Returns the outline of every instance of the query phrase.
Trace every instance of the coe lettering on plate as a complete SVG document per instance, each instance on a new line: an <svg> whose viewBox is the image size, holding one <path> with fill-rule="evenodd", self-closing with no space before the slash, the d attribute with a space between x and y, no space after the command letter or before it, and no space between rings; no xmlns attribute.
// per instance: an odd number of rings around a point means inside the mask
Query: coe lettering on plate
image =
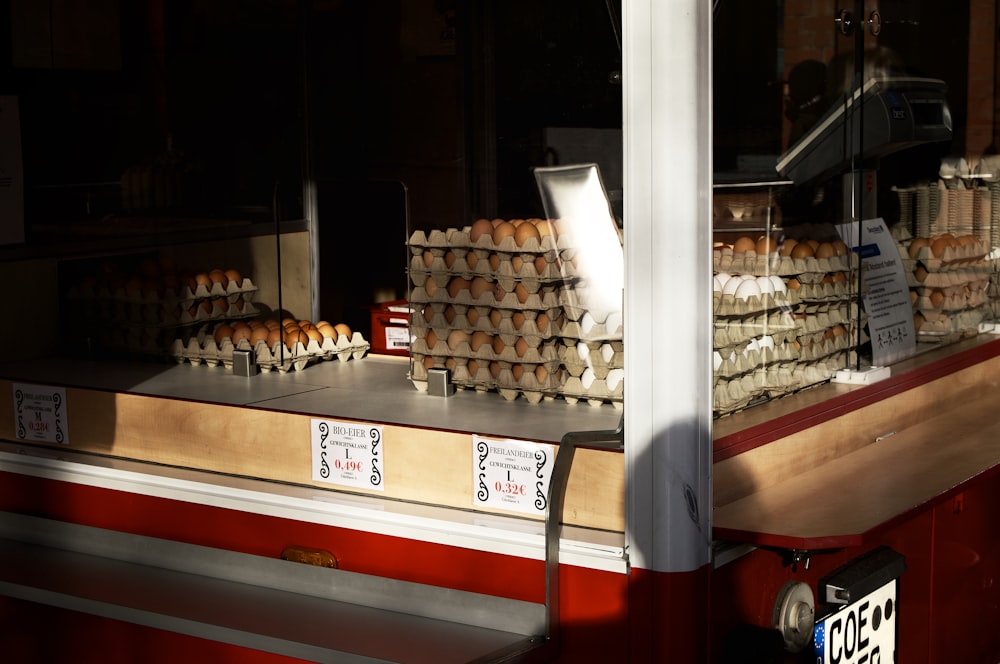
<svg viewBox="0 0 1000 664"><path fill-rule="evenodd" d="M814 630L814 641L818 664L889 664L895 661L897 580L893 580L864 597L838 610L817 623Z"/></svg>

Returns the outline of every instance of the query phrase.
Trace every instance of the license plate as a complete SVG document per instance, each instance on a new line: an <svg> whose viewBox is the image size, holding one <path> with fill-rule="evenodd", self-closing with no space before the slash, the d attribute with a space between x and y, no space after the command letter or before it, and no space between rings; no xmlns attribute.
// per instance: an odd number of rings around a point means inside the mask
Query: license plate
<svg viewBox="0 0 1000 664"><path fill-rule="evenodd" d="M897 585L898 581L894 579L871 593L839 609L816 623L814 630L814 641L818 664L888 664L895 661Z"/></svg>

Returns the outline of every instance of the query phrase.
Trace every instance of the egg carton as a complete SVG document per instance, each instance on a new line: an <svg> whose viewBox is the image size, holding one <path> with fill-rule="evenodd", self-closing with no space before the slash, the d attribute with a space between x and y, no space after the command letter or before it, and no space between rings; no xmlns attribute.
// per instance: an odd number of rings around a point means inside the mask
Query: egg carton
<svg viewBox="0 0 1000 664"><path fill-rule="evenodd" d="M479 363L475 359L461 358L449 358L445 360L413 353L413 361L409 377L416 390L427 391L428 368L447 368L451 372L450 379L456 389L483 392L496 391L509 400L522 396L531 403L537 403L544 398L553 398L558 394L565 379L565 372L560 369L558 363L547 363L539 365L501 362ZM543 367L545 371L539 371L539 367Z"/></svg>
<svg viewBox="0 0 1000 664"><path fill-rule="evenodd" d="M921 311L924 320L918 331L918 335L928 336L937 336L959 334L963 335L974 330L978 333L979 325L992 314L987 306L975 309L971 309L955 312Z"/></svg>
<svg viewBox="0 0 1000 664"><path fill-rule="evenodd" d="M445 328L426 327L415 321L410 327L411 335L414 339L422 340L429 349L436 349L443 341L451 351L457 351L462 344L468 344L473 351L477 351L484 345L502 349L509 347L522 352L528 349L539 349L546 345L553 345L560 338L556 337L545 338L536 334L523 334L518 332L500 331L492 328L469 331L464 328L449 327ZM528 327L526 322L521 328Z"/></svg>
<svg viewBox="0 0 1000 664"><path fill-rule="evenodd" d="M990 251L988 243L972 235L974 239L966 244L956 247L946 247L939 255L935 255L930 246L922 246L915 252L910 251L909 247L900 250L903 257L908 256L910 260L915 260L921 263L930 271L935 271L957 266L963 266L982 261Z"/></svg>
<svg viewBox="0 0 1000 664"><path fill-rule="evenodd" d="M540 364L558 361L558 353L555 341L545 342L538 346L533 348L526 345L505 345L483 343L473 350L474 343L462 341L451 348L445 340L439 340L431 347L424 338L415 338L411 346L411 353L438 358L445 358L458 357L475 359L481 362L504 361L502 362Z"/></svg>
<svg viewBox="0 0 1000 664"><path fill-rule="evenodd" d="M793 259L787 256L781 256L776 252L760 256L753 251L734 254L730 247L713 250L713 269L717 272L748 274L759 276L774 274L782 276L789 276L806 273L824 273L849 270L856 266L856 259L850 255L821 258L810 257Z"/></svg>
<svg viewBox="0 0 1000 664"><path fill-rule="evenodd" d="M547 313L530 310L525 311L482 307L457 306L441 303L427 303L411 317L410 327L421 337L428 328L439 329L459 329L468 332L482 331L491 334L499 333L543 340L561 335L562 318L551 319Z"/></svg>
<svg viewBox="0 0 1000 664"><path fill-rule="evenodd" d="M336 341L327 337L320 343L311 339L307 345L297 341L292 347L285 346L279 341L270 346L262 340L252 344L243 338L234 345L231 338L225 337L218 343L205 329L186 340L174 339L171 354L177 361L195 364L205 364L212 367L223 366L231 371L234 349L254 351L256 362L263 372L275 370L282 372L304 369L308 364L326 360L347 360L364 358L371 345L356 331L349 340L344 335Z"/></svg>
<svg viewBox="0 0 1000 664"><path fill-rule="evenodd" d="M558 357L570 376L581 377L588 368L592 370L597 378L604 380L612 369L624 369L624 351L622 342L611 342L596 344L589 344L581 341L574 344L560 344L558 351Z"/></svg>
<svg viewBox="0 0 1000 664"><path fill-rule="evenodd" d="M748 344L738 350L734 350L726 354L719 351L713 352L713 375L718 378L732 379L774 365L786 364L799 359L799 353L794 344L787 342L777 345L761 347L759 345L752 347Z"/></svg>
<svg viewBox="0 0 1000 664"><path fill-rule="evenodd" d="M437 293L443 288L452 300L458 300L461 292L467 292L472 302L482 301L484 294L492 293L495 298L502 299L509 293L515 294L522 303L527 296L537 294L541 297L546 293L555 292L560 282L531 279L524 280L506 279L492 275L472 275L470 279L460 274L446 272L423 272L417 273L411 271L410 276L414 286L421 286L429 293Z"/></svg>
<svg viewBox="0 0 1000 664"><path fill-rule="evenodd" d="M613 369L605 379L599 379L587 372L579 377L568 376L559 393L562 398L568 403L575 404L582 401L592 406L600 406L609 403L619 410L623 407L624 381L624 369Z"/></svg>
<svg viewBox="0 0 1000 664"><path fill-rule="evenodd" d="M797 291L789 291L785 293L766 294L751 293L745 297L741 295L722 293L716 290L713 294L713 311L718 316L744 316L781 309L793 306L799 303L800 299Z"/></svg>
<svg viewBox="0 0 1000 664"><path fill-rule="evenodd" d="M412 289L409 299L411 303L418 305L429 303L448 303L465 306L476 306L516 310L526 310L545 311L551 317L558 316L561 310L558 296L555 292L543 291L533 294L519 294L512 292L505 292L493 291L482 293L478 299L473 299L470 292L464 289L458 292L455 297L451 297L445 289L435 287L430 293L426 287L419 286Z"/></svg>
<svg viewBox="0 0 1000 664"><path fill-rule="evenodd" d="M714 323L713 347L718 348L731 346L762 336L773 336L777 339L794 338L799 326L788 311L773 311L753 316L736 318L722 317L716 317Z"/></svg>
<svg viewBox="0 0 1000 664"><path fill-rule="evenodd" d="M947 313L982 307L988 305L989 299L985 291L976 289L965 292L946 293L942 290L926 295L919 296L913 304L914 310L924 312L938 312Z"/></svg>
<svg viewBox="0 0 1000 664"><path fill-rule="evenodd" d="M832 302L848 300L853 297L852 287L854 282L848 281L843 282L836 282L802 283L799 288L794 290L790 289L790 292L796 292L800 302Z"/></svg>
<svg viewBox="0 0 1000 664"><path fill-rule="evenodd" d="M466 248L489 252L493 251L511 254L519 253L544 254L557 251L551 235L540 238L541 241L533 237L526 238L519 247L516 243L513 236L504 237L499 243L494 243L492 236L484 233L473 242L470 235L471 227L465 227L461 229L450 228L444 231L434 230L427 232L418 230L413 232L408 241L412 254L418 247L422 254L423 248Z"/></svg>
<svg viewBox="0 0 1000 664"><path fill-rule="evenodd" d="M561 327L561 336L566 339L590 341L614 341L623 339L623 326L619 316L610 316L602 323L598 323L588 314L584 314L580 320L566 320Z"/></svg>
<svg viewBox="0 0 1000 664"><path fill-rule="evenodd" d="M564 276L555 262L548 261L545 255L532 256L523 254L507 255L491 253L480 257L478 252L469 251L464 257L459 257L450 251L441 257L432 256L429 263L425 256L416 256L411 259L409 269L413 282L421 286L429 275L459 276L470 280L477 276L499 280L505 289L513 290L515 283L524 282L534 293L545 283L557 283L563 280Z"/></svg>
<svg viewBox="0 0 1000 664"><path fill-rule="evenodd" d="M905 271L907 285L911 288L945 288L978 282L989 278L990 274L989 266L984 265L976 267L967 267L935 272Z"/></svg>
<svg viewBox="0 0 1000 664"><path fill-rule="evenodd" d="M728 414L745 408L766 395L768 390L766 373L763 369L753 374L745 374L737 378L718 381L713 392L713 409L720 414Z"/></svg>

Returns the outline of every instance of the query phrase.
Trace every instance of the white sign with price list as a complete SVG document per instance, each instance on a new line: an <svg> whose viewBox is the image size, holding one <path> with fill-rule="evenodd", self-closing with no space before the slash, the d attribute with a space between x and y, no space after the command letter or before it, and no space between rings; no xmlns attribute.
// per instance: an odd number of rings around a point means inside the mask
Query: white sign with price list
<svg viewBox="0 0 1000 664"><path fill-rule="evenodd" d="M44 386L14 383L13 388L14 412L14 429L16 438L23 440L69 444L65 389Z"/></svg>
<svg viewBox="0 0 1000 664"><path fill-rule="evenodd" d="M548 489L555 459L555 446L514 440L495 440L473 435L474 506L502 509L543 516L548 505Z"/></svg>
<svg viewBox="0 0 1000 664"><path fill-rule="evenodd" d="M312 466L312 479L315 481L380 491L384 491L384 452L382 442L382 427L353 422L312 419L311 424Z"/></svg>

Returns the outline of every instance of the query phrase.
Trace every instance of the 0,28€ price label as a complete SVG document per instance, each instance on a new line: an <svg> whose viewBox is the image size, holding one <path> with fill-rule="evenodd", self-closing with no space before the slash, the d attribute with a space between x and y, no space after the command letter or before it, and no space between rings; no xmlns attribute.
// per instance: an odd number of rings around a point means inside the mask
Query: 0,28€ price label
<svg viewBox="0 0 1000 664"><path fill-rule="evenodd" d="M312 479L319 482L384 491L384 452L382 442L382 427L358 423L319 419L312 419L311 424L312 466Z"/></svg>
<svg viewBox="0 0 1000 664"><path fill-rule="evenodd" d="M502 509L537 515L543 515L548 505L548 489L554 463L555 446L512 440L498 440L473 436L473 452L474 506Z"/></svg>

